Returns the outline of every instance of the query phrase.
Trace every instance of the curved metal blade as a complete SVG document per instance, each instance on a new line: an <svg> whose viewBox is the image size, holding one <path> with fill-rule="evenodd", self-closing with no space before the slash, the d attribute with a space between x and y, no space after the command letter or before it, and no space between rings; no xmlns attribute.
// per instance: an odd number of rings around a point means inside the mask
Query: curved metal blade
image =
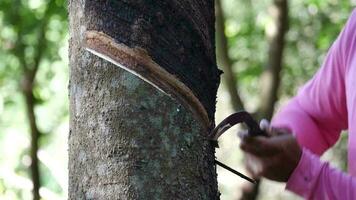
<svg viewBox="0 0 356 200"><path fill-rule="evenodd" d="M209 136L209 138L213 140L217 140L223 133L235 125L243 122L247 125L249 133L252 136L260 136L258 135L264 136L268 136L265 132L260 129L259 125L248 112L244 111L240 111L231 115L226 118L217 126L212 130Z"/></svg>
<svg viewBox="0 0 356 200"><path fill-rule="evenodd" d="M259 125L248 112L244 111L240 111L231 115L226 118L210 132L209 136L210 137L208 138L217 143L218 138L226 131L235 125L243 122L247 125L250 137L251 136L267 136L266 132L261 130L259 126ZM216 160L215 159L215 163L220 166L229 171L255 184L257 182L256 181L241 173L222 163Z"/></svg>

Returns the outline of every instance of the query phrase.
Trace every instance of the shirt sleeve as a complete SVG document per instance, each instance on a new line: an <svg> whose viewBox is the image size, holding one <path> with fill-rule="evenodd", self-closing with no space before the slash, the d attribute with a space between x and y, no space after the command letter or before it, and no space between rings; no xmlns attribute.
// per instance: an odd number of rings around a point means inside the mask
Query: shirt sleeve
<svg viewBox="0 0 356 200"><path fill-rule="evenodd" d="M329 50L322 66L311 80L299 90L298 94L272 119L272 126L277 127L289 128L296 136L300 145L310 150L315 154L320 155L336 143L340 135L341 131L348 128L348 123L345 84L345 77L350 55L350 41L355 40L354 31L356 27L356 12L354 11L343 30L337 39L333 44Z"/></svg>
<svg viewBox="0 0 356 200"><path fill-rule="evenodd" d="M313 154L308 150L304 149L301 159L298 165L292 174L287 183L286 188L291 191L309 200L333 199L334 200L352 200L356 199L356 179L336 169L331 167L328 163L320 161L319 157Z"/></svg>
<svg viewBox="0 0 356 200"><path fill-rule="evenodd" d="M347 200L356 199L356 178L331 167L327 163L321 162L318 156L335 144L339 137L342 130L348 128L345 81L350 59L354 51L350 50L356 48L352 45L356 39L355 33L356 27L356 13L355 9L345 27L330 49L322 66L313 78L303 87L299 90L298 95L291 100L272 120L272 126L277 127L288 128L292 133L296 135L298 142L303 148L303 155L298 165L289 179L286 188L308 199L338 199Z"/></svg>

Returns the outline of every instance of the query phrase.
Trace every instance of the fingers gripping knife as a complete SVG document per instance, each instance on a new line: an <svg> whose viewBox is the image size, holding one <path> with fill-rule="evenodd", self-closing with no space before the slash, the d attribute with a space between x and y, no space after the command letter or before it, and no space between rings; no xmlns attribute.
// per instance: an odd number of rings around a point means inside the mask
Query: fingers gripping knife
<svg viewBox="0 0 356 200"><path fill-rule="evenodd" d="M235 125L243 122L247 125L248 129L248 135L251 136L267 136L266 132L260 129L259 125L248 112L244 111L240 111L231 115L226 118L219 124L213 129L209 135L209 139L213 141L217 141L220 136L226 131ZM256 181L239 172L235 170L216 160L215 159L215 163L220 166L241 177L253 183Z"/></svg>

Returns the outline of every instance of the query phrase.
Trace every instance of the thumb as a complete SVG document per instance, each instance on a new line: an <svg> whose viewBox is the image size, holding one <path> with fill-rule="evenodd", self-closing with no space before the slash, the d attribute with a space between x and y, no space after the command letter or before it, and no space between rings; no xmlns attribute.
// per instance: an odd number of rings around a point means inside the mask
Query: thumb
<svg viewBox="0 0 356 200"><path fill-rule="evenodd" d="M270 122L266 119L262 119L260 122L260 129L265 132L266 132L268 136L275 136L275 132L273 128L271 127Z"/></svg>
<svg viewBox="0 0 356 200"><path fill-rule="evenodd" d="M264 131L268 131L270 128L270 123L267 119L263 119L261 120L259 126L260 124L260 129Z"/></svg>

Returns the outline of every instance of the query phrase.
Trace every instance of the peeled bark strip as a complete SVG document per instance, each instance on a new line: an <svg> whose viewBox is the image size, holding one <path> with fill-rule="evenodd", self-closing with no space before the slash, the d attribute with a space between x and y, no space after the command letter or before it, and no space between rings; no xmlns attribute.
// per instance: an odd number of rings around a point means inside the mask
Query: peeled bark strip
<svg viewBox="0 0 356 200"><path fill-rule="evenodd" d="M194 95L207 113L208 121L214 121L216 91L219 79L215 63L214 44L214 18L213 1L157 1L145 0L135 1L115 0L93 1L85 0L79 1L71 0L69 5L71 38L70 45L70 124L69 147L69 199L219 199L214 161L214 148L210 142L205 139L207 125L196 118L195 114L178 98L171 98L143 80L85 50L84 44L91 34L112 40L121 45L117 50L127 49L118 56L129 56L117 61L126 68L159 66L184 84ZM113 54L111 59L118 58Z"/></svg>

